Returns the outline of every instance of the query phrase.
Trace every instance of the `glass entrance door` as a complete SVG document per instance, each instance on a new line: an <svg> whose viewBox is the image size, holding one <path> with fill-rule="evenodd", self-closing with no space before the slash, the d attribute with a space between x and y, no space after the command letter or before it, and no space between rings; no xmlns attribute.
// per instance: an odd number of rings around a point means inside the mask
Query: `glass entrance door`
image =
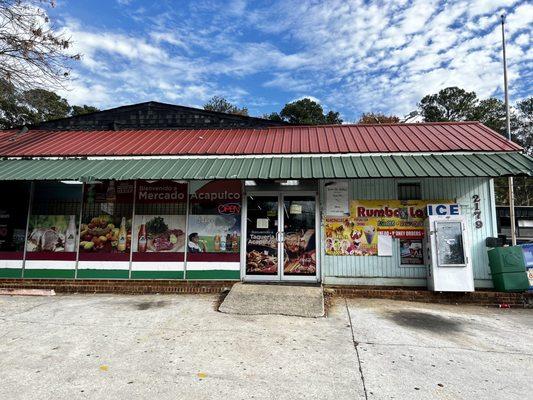
<svg viewBox="0 0 533 400"><path fill-rule="evenodd" d="M244 262L245 280L274 281L284 280L291 281L317 281L318 276L316 243L316 198L314 194L269 194L260 193L247 195L246 212L246 236Z"/></svg>
<svg viewBox="0 0 533 400"><path fill-rule="evenodd" d="M316 252L316 200L315 196L290 195L283 195L283 204L282 202L283 214L282 218L283 222L282 240L283 242L283 259L282 279L289 280L316 280L317 269Z"/></svg>

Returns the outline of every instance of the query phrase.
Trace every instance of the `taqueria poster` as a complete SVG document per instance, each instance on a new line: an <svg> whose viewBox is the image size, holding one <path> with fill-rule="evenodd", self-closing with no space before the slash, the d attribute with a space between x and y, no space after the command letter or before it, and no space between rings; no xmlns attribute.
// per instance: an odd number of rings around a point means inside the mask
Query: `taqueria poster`
<svg viewBox="0 0 533 400"><path fill-rule="evenodd" d="M386 234L396 238L411 239L420 239L424 237L424 221L426 217L426 205L436 200L410 200L406 201L394 200L351 200L350 205L350 217L326 217L325 222L325 249L327 255L351 255L360 256L377 255L377 249L378 235Z"/></svg>

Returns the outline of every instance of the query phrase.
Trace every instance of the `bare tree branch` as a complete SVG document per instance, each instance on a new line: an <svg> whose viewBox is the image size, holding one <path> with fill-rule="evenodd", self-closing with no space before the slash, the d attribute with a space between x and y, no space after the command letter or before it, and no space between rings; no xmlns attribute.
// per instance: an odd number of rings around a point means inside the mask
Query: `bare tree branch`
<svg viewBox="0 0 533 400"><path fill-rule="evenodd" d="M68 50L72 43L71 38L56 32L51 24L45 8L55 6L54 0L0 0L0 78L11 83L16 87L24 90L44 86L49 87L62 88L70 75L69 62L80 59L80 54L73 54Z"/></svg>

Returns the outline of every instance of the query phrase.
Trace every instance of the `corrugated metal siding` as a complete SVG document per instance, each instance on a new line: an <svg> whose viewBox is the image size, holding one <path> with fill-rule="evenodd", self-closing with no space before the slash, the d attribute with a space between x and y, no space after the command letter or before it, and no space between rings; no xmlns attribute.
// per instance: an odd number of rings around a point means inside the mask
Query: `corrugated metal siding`
<svg viewBox="0 0 533 400"><path fill-rule="evenodd" d="M136 159L108 160L63 159L59 160L0 160L0 180L60 180L89 178L96 179L233 179L296 179L394 177L429 177L472 176L533 175L533 159L519 153L495 153L488 154L453 155L449 154L388 156L378 155L303 157L213 158Z"/></svg>
<svg viewBox="0 0 533 400"><path fill-rule="evenodd" d="M469 238L471 245L474 274L474 278L480 280L490 279L486 247L484 243L486 237L492 236L495 229L491 208L490 179L486 178L432 178L413 180L421 183L422 195L423 199L435 200L444 199L457 200L461 207L463 214L468 216ZM364 278L426 278L426 267L399 267L400 259L398 242L394 239L393 257L322 256L322 265L324 276L337 277ZM377 199L397 199L397 183L402 182L409 182L405 179L360 179L350 180L349 187L350 199L368 200ZM483 225L482 229L476 229L474 225L472 198L475 194L479 195L481 201L480 206ZM324 198L324 180L321 184L321 198Z"/></svg>
<svg viewBox="0 0 533 400"><path fill-rule="evenodd" d="M477 122L459 122L455 123L431 123L364 125L296 126L273 127L262 129L152 130L90 131L46 131L34 130L21 134L15 134L11 131L4 135L0 135L0 156L19 157L60 156L174 155L310 154L351 153L430 152L471 151L520 151L521 147L509 141L502 136Z"/></svg>

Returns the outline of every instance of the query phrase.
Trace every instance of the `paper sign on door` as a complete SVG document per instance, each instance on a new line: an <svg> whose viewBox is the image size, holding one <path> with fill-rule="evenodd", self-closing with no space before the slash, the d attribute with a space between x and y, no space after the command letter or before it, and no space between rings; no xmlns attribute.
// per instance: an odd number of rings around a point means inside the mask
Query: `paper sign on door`
<svg viewBox="0 0 533 400"><path fill-rule="evenodd" d="M269 225L269 219L267 218L258 218L256 221L256 228L259 229L268 229Z"/></svg>

